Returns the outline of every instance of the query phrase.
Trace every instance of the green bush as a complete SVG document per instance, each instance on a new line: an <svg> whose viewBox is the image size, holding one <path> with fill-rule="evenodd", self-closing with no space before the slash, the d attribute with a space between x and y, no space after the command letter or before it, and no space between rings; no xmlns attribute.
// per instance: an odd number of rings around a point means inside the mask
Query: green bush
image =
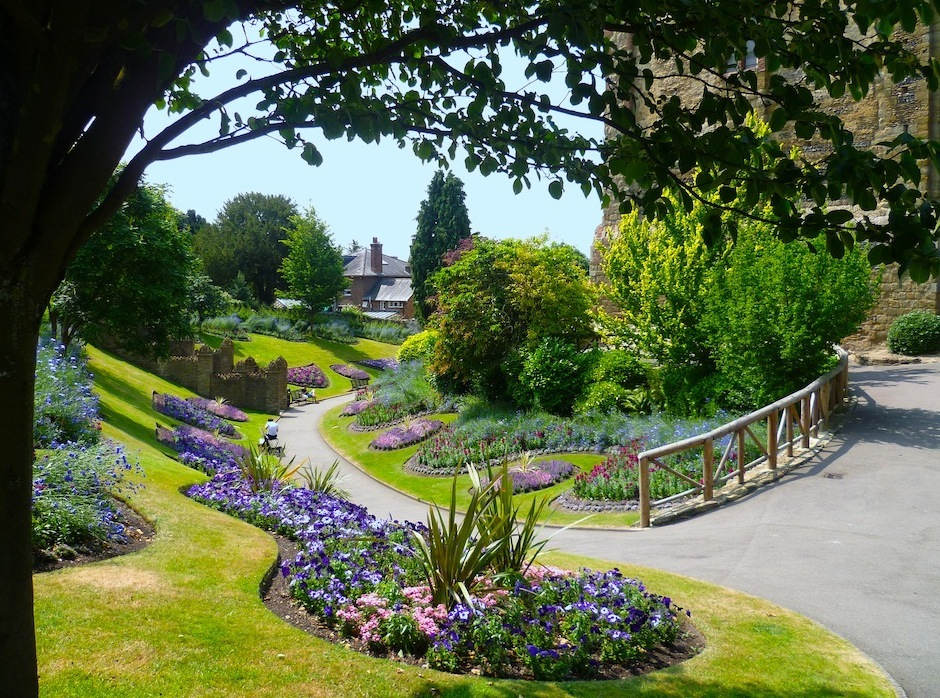
<svg viewBox="0 0 940 698"><path fill-rule="evenodd" d="M561 339L553 337L545 337L533 349L520 352L521 366L517 382L513 387L513 399L517 404L527 407L534 407L555 414L570 414L575 401L584 389L586 355L582 354L574 345Z"/></svg>
<svg viewBox="0 0 940 698"><path fill-rule="evenodd" d="M399 362L419 361L425 364L429 362L435 345L437 341L438 335L436 331L428 329L409 336L402 343L397 355Z"/></svg>
<svg viewBox="0 0 940 698"><path fill-rule="evenodd" d="M932 353L940 350L940 315L924 311L913 311L897 318L890 327L887 338L888 347L892 352L909 355Z"/></svg>
<svg viewBox="0 0 940 698"><path fill-rule="evenodd" d="M624 217L605 257L605 271L612 284L613 298L624 311L621 317L610 320L611 330L646 351L659 365L657 380L670 413L709 413L717 400L722 406L747 409L771 402L808 383L828 368L833 358L832 345L858 329L875 297L868 264L861 249L847 250L839 260L827 253L817 253L805 241L781 242L772 223L742 218L725 220L729 235L709 248L702 239L703 217L710 213L699 203L687 213L676 199L674 211L660 220L647 220L633 214ZM825 239L811 241L815 248L825 248ZM771 219L770 210L762 209L754 212Z"/></svg>
<svg viewBox="0 0 940 698"><path fill-rule="evenodd" d="M595 362L591 371L590 380L596 382L611 382L623 388L638 388L648 384L647 369L643 362L633 353L623 350L611 349L613 350L599 351L595 352Z"/></svg>
<svg viewBox="0 0 940 698"><path fill-rule="evenodd" d="M642 402L643 394L648 394L648 390L641 388L633 389L625 388L613 381L601 381L588 384L583 395L577 403L576 410L579 414L586 414L596 412L608 414L618 411L623 412L646 412L638 402Z"/></svg>

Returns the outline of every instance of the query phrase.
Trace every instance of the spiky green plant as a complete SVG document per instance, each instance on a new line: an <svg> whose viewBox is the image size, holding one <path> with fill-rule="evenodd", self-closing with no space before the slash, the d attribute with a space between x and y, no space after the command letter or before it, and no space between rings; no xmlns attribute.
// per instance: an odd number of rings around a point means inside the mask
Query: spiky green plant
<svg viewBox="0 0 940 698"><path fill-rule="evenodd" d="M299 470L301 466L294 466L294 457L285 463L280 455L266 451L261 451L251 444L245 454L237 460L242 474L252 491L257 492L263 490L278 491L290 485L293 477Z"/></svg>
<svg viewBox="0 0 940 698"><path fill-rule="evenodd" d="M348 499L350 495L348 491L338 485L344 478L339 472L339 460L337 459L326 469L313 468L309 464L299 473L306 489L338 498Z"/></svg>
<svg viewBox="0 0 940 698"><path fill-rule="evenodd" d="M431 506L427 519L427 533L413 533L418 560L431 591L433 603L451 605L462 602L472 604L470 593L478 589L487 571L491 568L493 561L507 542L506 531L512 531L512 526L506 526L502 521L492 521L489 527L492 535L483 532L478 524L480 513L489 509L492 501L498 494L493 482L482 485L476 469L470 466L469 471L474 488L464 515L458 520L456 504L457 500L457 477L453 477L450 503L446 516L438 505Z"/></svg>

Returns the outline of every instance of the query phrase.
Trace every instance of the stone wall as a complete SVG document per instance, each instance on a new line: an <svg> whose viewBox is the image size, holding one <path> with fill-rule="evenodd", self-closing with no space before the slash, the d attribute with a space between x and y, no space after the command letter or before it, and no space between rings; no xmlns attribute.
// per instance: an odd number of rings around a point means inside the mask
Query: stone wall
<svg viewBox="0 0 940 698"><path fill-rule="evenodd" d="M171 345L169 358L158 360L123 354L131 362L172 382L183 386L206 398L223 398L228 402L240 408L276 414L288 407L287 380L287 362L280 356L265 367L260 367L251 356L238 363L234 364L234 345L230 339L225 339L217 350L207 346L196 347L193 341L176 342Z"/></svg>
<svg viewBox="0 0 940 698"><path fill-rule="evenodd" d="M865 98L857 102L847 95L834 100L822 89L813 94L823 110L838 115L853 133L858 146L867 147L895 137L906 130L920 137L940 138L940 92L929 92L925 79L910 79L895 83L887 75L877 80ZM883 277L881 297L860 332L847 340L856 346L872 347L883 343L890 323L897 316L916 309L940 310L940 294L936 283L918 285L906 280L899 285L895 266L873 272L876 276ZM602 250L607 246L610 232L615 230L620 217L616 205L612 204L603 213L602 222L595 233L591 257L591 278L602 285L607 283L600 265ZM901 35L908 47L924 62L928 57L940 58L940 22L935 22L932 27L920 25L913 33ZM676 77L657 81L653 91L666 96L676 95L683 103L694 103L701 95L702 85L698 80ZM799 140L791 133L787 141L799 146L809 158L824 156L828 147L824 142ZM924 162L921 167L931 195L940 197L940 174ZM656 116L638 104L635 110L639 124L651 125ZM654 72L674 74L674 63L654 63L650 65ZM622 48L630 48L629 35L615 35L615 39ZM759 86L768 78L760 61L758 66ZM769 116L764 106L755 102L756 111L765 118ZM788 73L790 79L798 76Z"/></svg>
<svg viewBox="0 0 940 698"><path fill-rule="evenodd" d="M916 284L907 277L899 281L896 265L880 266L872 271L872 276L881 283L881 292L875 306L858 332L843 341L842 345L851 350L864 350L885 345L888 330L896 318L914 310L924 310L940 314L940 286L936 282Z"/></svg>

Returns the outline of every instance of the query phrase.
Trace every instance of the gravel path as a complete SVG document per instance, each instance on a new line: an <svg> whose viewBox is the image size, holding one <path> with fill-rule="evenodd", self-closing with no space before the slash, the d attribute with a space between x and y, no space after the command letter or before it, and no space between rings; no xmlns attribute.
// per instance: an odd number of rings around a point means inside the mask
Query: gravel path
<svg viewBox="0 0 940 698"><path fill-rule="evenodd" d="M940 696L940 509L940 363L906 366L852 367L851 384L860 402L840 432L814 460L769 487L699 517L660 528L623 531L568 530L553 539L553 547L603 559L647 565L711 581L763 597L805 614L844 636L883 665L910 696ZM326 466L336 457L316 429L324 412L337 404L335 399L284 413L281 432L289 452ZM351 498L379 515L424 520L427 506L391 490L340 458Z"/></svg>

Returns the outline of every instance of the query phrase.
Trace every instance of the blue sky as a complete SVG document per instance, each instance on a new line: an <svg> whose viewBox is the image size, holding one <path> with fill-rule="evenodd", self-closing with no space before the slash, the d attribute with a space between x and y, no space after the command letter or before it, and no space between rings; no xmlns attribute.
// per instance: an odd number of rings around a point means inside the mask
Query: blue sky
<svg viewBox="0 0 940 698"><path fill-rule="evenodd" d="M290 150L274 139L265 138L211 154L194 156L152 164L145 175L150 182L170 185L170 201L180 210L192 209L212 221L224 202L238 193L252 191L289 196L302 208L312 206L329 227L336 241L344 246L354 239L363 244L378 235L387 253L407 258L417 212L435 168L418 160L409 149L399 149L391 140L371 146L357 141L314 139L325 160L318 168L307 165L299 156L300 149ZM560 201L549 197L546 181L533 180L532 188L514 196L510 180L496 173L487 177L465 171L460 153L452 171L464 181L472 229L490 237L527 237L549 231L551 239L570 243L588 254L593 234L601 219L600 203L595 194L586 199L576 187L567 188ZM196 82L197 91L206 98L233 84L233 73L242 66L255 78L262 72L256 63L231 61L214 69L212 75ZM144 120L144 133L150 137L171 120L153 107ZM178 143L217 134L217 124L206 123ZM586 136L601 137L601 127L594 122L576 126ZM564 88L552 86L553 102L564 101ZM138 138L128 151L128 157L142 145Z"/></svg>

